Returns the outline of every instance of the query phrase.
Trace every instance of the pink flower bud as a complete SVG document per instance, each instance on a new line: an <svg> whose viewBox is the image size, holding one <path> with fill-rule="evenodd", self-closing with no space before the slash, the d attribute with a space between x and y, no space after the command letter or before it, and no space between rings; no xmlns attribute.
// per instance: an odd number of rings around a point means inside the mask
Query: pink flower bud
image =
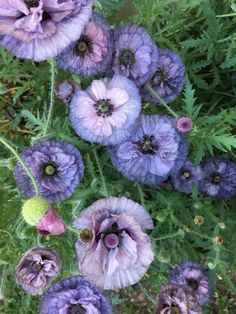
<svg viewBox="0 0 236 314"><path fill-rule="evenodd" d="M66 229L66 226L58 213L55 208L49 208L49 209L47 212L40 220L36 225L36 227L39 233L44 234L59 235L64 233Z"/></svg>

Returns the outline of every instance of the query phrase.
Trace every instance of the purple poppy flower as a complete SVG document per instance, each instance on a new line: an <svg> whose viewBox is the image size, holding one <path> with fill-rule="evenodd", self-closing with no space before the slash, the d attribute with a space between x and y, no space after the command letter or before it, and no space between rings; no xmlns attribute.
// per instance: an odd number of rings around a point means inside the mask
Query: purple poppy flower
<svg viewBox="0 0 236 314"><path fill-rule="evenodd" d="M21 259L16 268L16 280L17 284L21 285L24 290L33 295L42 292L60 272L61 264L58 254L51 250L47 248L33 248L28 250Z"/></svg>
<svg viewBox="0 0 236 314"><path fill-rule="evenodd" d="M188 287L196 298L198 302L201 306L205 304L209 301L211 294L209 286L209 281L207 271L199 264L195 262L186 262L176 266L172 272L170 280L170 283L176 285L183 285L184 287Z"/></svg>
<svg viewBox="0 0 236 314"><path fill-rule="evenodd" d="M79 230L79 238L75 245L77 254L79 268L81 273L93 284L104 289L120 289L137 283L147 270L153 260L154 255L149 237L144 233L145 229L153 229L153 223L151 217L141 205L125 197L115 198L117 197L111 197L99 200L81 212L79 217L74 221L74 227Z"/></svg>
<svg viewBox="0 0 236 314"><path fill-rule="evenodd" d="M141 86L149 79L153 76L156 71L158 63L158 52L157 48L155 44L144 28L134 25L127 26L122 26L114 30L114 42L115 48L112 69L115 74L120 74L126 76L133 81L137 86Z"/></svg>
<svg viewBox="0 0 236 314"><path fill-rule="evenodd" d="M77 314L81 313L94 314L112 314L112 308L107 298L102 294L101 290L87 282L82 276L76 276L64 280L58 283L51 286L42 297L41 304L40 314Z"/></svg>
<svg viewBox="0 0 236 314"><path fill-rule="evenodd" d="M236 164L227 159L223 157L213 157L206 160L202 165L203 177L199 184L200 190L205 194L209 196L216 197L231 197L236 194Z"/></svg>
<svg viewBox="0 0 236 314"><path fill-rule="evenodd" d="M202 178L202 171L200 167L194 167L194 165L189 161L187 161L180 170L176 173L172 175L172 181L176 190L180 191L187 194L191 193L191 189L193 184L198 184L198 183Z"/></svg>
<svg viewBox="0 0 236 314"><path fill-rule="evenodd" d="M142 114L139 119L137 127L130 138L125 142L116 146L110 147L110 157L115 168L125 177L131 180L144 184L157 184L165 180L170 175L178 171L183 165L186 159L188 150L186 137L177 131L175 124L175 119L170 118L169 116L151 115L144 115Z"/></svg>
<svg viewBox="0 0 236 314"><path fill-rule="evenodd" d="M93 13L89 22L86 26L84 30L79 39L70 45L58 56L57 61L60 67L65 70L78 75L89 76L95 75L107 69L111 62L113 50L113 39L110 27L104 18L100 15L96 13Z"/></svg>
<svg viewBox="0 0 236 314"><path fill-rule="evenodd" d="M32 0L1 0L0 17L0 35L4 35L0 42L0 44L19 58L32 59L36 61L42 61L56 56L72 42L78 39L81 34L91 15L92 10L93 0Z"/></svg>
<svg viewBox="0 0 236 314"><path fill-rule="evenodd" d="M162 290L161 292L158 296L158 308L156 314L171 314L175 313L182 314L200 314L202 313L201 308L200 308L191 292L191 290L183 286L178 286L170 284L167 284Z"/></svg>
<svg viewBox="0 0 236 314"><path fill-rule="evenodd" d="M55 202L64 200L72 195L82 179L84 171L84 164L79 150L71 144L63 141L58 141L51 140L47 141L43 141L24 151L21 156L25 163L29 168L37 181L40 189L41 196L48 201ZM35 192L30 179L20 164L18 162L14 171L14 177L19 190L25 195L29 197L34 196Z"/></svg>
<svg viewBox="0 0 236 314"><path fill-rule="evenodd" d="M158 67L155 73L151 79L147 82L151 87L165 102L169 103L175 100L182 90L184 85L185 77L185 68L182 60L179 55L175 53L168 49L159 49L159 56ZM153 104L159 104L159 100L153 96L149 90L144 86L141 91L141 95L144 100Z"/></svg>
<svg viewBox="0 0 236 314"><path fill-rule="evenodd" d="M84 139L91 142L96 142L105 145L114 145L122 142L129 138L135 126L136 121L141 111L141 100L138 90L132 81L123 76L116 75L111 79L94 80L89 88L84 91L77 92L73 98L70 105L70 119L73 127L78 135Z"/></svg>
<svg viewBox="0 0 236 314"><path fill-rule="evenodd" d="M64 80L66 81L59 82L56 87L55 90L56 96L63 102L67 104L69 103L75 93L81 89L80 85L75 82L76 81L70 80Z"/></svg>
<svg viewBox="0 0 236 314"><path fill-rule="evenodd" d="M182 117L178 119L176 125L177 129L181 132L186 133L184 132L188 132L192 130L193 124L191 119L187 117Z"/></svg>

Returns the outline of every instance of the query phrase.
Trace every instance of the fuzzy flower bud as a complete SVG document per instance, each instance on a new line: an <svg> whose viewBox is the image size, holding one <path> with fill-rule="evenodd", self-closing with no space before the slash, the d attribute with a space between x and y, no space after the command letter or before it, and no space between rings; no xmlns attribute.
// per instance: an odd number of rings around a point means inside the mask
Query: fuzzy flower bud
<svg viewBox="0 0 236 314"><path fill-rule="evenodd" d="M176 124L176 126L179 131L184 133L187 132L191 131L193 127L193 124L191 119L187 117L183 117L179 118Z"/></svg>

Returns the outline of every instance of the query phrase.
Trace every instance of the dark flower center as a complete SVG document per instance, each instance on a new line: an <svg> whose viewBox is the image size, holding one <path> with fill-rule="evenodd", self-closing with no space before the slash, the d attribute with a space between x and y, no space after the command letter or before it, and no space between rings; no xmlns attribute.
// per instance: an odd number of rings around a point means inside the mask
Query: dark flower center
<svg viewBox="0 0 236 314"><path fill-rule="evenodd" d="M80 56L84 56L89 53L90 53L92 49L92 45L91 41L89 37L85 35L81 35L81 36L78 41L75 47L75 53Z"/></svg>
<svg viewBox="0 0 236 314"><path fill-rule="evenodd" d="M50 164L49 164L45 166L44 171L47 176L53 176L57 171L56 167L54 165Z"/></svg>
<svg viewBox="0 0 236 314"><path fill-rule="evenodd" d="M211 175L212 181L212 183L217 184L219 184L221 180L221 176L217 173L215 173Z"/></svg>
<svg viewBox="0 0 236 314"><path fill-rule="evenodd" d="M171 309L171 314L180 314L181 313L179 308L175 306L172 306Z"/></svg>
<svg viewBox="0 0 236 314"><path fill-rule="evenodd" d="M168 75L165 70L164 68L159 68L156 73L155 76L160 82L164 82L168 80Z"/></svg>
<svg viewBox="0 0 236 314"><path fill-rule="evenodd" d="M28 8L34 7L38 7L39 3L39 0L25 0L25 3Z"/></svg>
<svg viewBox="0 0 236 314"><path fill-rule="evenodd" d="M86 312L86 310L79 304L71 304L67 310L67 314L85 314Z"/></svg>
<svg viewBox="0 0 236 314"><path fill-rule="evenodd" d="M111 104L109 99L99 99L94 105L94 107L99 117L100 116L104 117L108 116L111 116L113 111L113 105Z"/></svg>
<svg viewBox="0 0 236 314"><path fill-rule="evenodd" d="M34 262L32 266L32 270L36 273L40 271L43 267L43 265L42 264L38 262Z"/></svg>
<svg viewBox="0 0 236 314"><path fill-rule="evenodd" d="M198 284L197 280L193 279L195 278L190 278L188 279L187 280L187 285L194 291L196 291L197 290L199 285Z"/></svg>
<svg viewBox="0 0 236 314"><path fill-rule="evenodd" d="M120 65L122 65L130 67L135 63L135 54L129 49L125 49L121 50L121 51L119 55L119 61Z"/></svg>
<svg viewBox="0 0 236 314"><path fill-rule="evenodd" d="M189 171L188 170L184 170L182 173L182 174L185 178L186 179L190 179L191 177L191 175Z"/></svg>
<svg viewBox="0 0 236 314"><path fill-rule="evenodd" d="M79 235L78 237L79 241L84 242L82 243L87 243L91 242L92 238L93 238L93 234L91 230L87 229L83 229L79 231Z"/></svg>
<svg viewBox="0 0 236 314"><path fill-rule="evenodd" d="M153 136L149 136L145 135L143 139L143 141L138 142L138 149L144 154L152 154L154 153L155 145L154 146L153 141L154 137Z"/></svg>

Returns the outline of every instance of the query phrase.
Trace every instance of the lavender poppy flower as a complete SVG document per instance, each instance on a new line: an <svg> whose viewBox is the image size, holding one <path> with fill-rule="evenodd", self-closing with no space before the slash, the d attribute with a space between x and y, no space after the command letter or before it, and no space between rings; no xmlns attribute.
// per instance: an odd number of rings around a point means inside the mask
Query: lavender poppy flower
<svg viewBox="0 0 236 314"><path fill-rule="evenodd" d="M76 276L64 280L58 283L53 285L47 290L42 299L41 304L40 314L77 314L81 313L96 314L112 314L112 309L110 303L106 297L102 294L101 290L87 282L82 276Z"/></svg>
<svg viewBox="0 0 236 314"><path fill-rule="evenodd" d="M79 217L74 221L74 227L79 230L79 238L75 245L77 254L79 268L81 273L93 284L104 289L120 289L137 283L147 270L153 260L154 256L149 237L145 234L144 230L153 228L153 223L151 217L141 205L125 197L115 198L117 197L110 197L104 199L98 200L89 207L81 212Z"/></svg>
<svg viewBox="0 0 236 314"><path fill-rule="evenodd" d="M185 77L185 68L182 59L175 53L168 49L159 49L159 56L158 67L155 73L151 79L147 82L152 88L165 102L169 103L175 100L182 90L184 85ZM144 86L141 91L142 98L146 101L155 104L159 104L159 100L153 96L149 90Z"/></svg>
<svg viewBox="0 0 236 314"><path fill-rule="evenodd" d="M188 132L192 130L193 124L191 119L187 117L182 117L178 119L176 124L177 128L180 132L184 132L182 133Z"/></svg>
<svg viewBox="0 0 236 314"><path fill-rule="evenodd" d="M177 131L175 124L175 120L167 116L151 115L144 115L142 114L139 119L137 127L130 138L125 142L116 146L110 147L110 157L115 168L125 177L131 180L144 184L157 184L165 180L170 175L178 171L183 165L187 156L187 144L186 137Z"/></svg>
<svg viewBox="0 0 236 314"><path fill-rule="evenodd" d="M157 313L155 314L174 314L172 313L181 314L200 314L202 313L201 309L197 303L196 300L189 289L183 286L178 286L170 284L167 284L162 290L160 294L158 296L158 306Z"/></svg>
<svg viewBox="0 0 236 314"><path fill-rule="evenodd" d="M71 102L70 107L70 119L73 127L78 135L84 139L91 142L96 142L105 145L114 145L125 141L132 133L141 110L141 101L138 90L134 84L124 76L116 75L111 79L94 80L89 88L85 91L80 91L76 93Z"/></svg>
<svg viewBox="0 0 236 314"><path fill-rule="evenodd" d="M176 266L172 272L170 280L170 283L176 285L182 285L189 288L192 292L201 306L205 304L209 301L211 293L210 290L209 285L209 281L207 271L199 264L195 262L186 262Z"/></svg>
<svg viewBox="0 0 236 314"><path fill-rule="evenodd" d="M59 273L60 272L61 264L58 254L51 250L47 248L33 248L28 250L21 259L16 268L16 280L17 284L21 285L24 290L33 295L42 292Z"/></svg>
<svg viewBox="0 0 236 314"><path fill-rule="evenodd" d="M55 93L58 98L63 102L67 104L70 102L74 94L81 89L80 85L75 82L76 81L70 80L66 80L57 84L55 89Z"/></svg>
<svg viewBox="0 0 236 314"><path fill-rule="evenodd" d="M5 35L0 39L0 44L19 58L32 59L36 61L42 61L57 55L80 36L91 15L92 10L93 0L68 0L14 0L10 1L6 0L1 0L0 17L0 35Z"/></svg>
<svg viewBox="0 0 236 314"><path fill-rule="evenodd" d="M53 202L61 201L64 200L72 195L82 179L84 171L84 166L80 152L76 147L69 143L61 141L48 140L50 141L43 141L24 151L21 156L25 163L29 168L37 181L40 189L41 196L47 200ZM35 192L30 179L19 163L17 163L14 172L14 177L19 190L25 195L29 197L34 196Z"/></svg>
<svg viewBox="0 0 236 314"><path fill-rule="evenodd" d="M65 70L78 75L89 76L95 75L101 72L106 70L111 62L112 55L113 51L113 39L109 25L103 17L97 13L93 13L89 22L86 26L84 30L79 39L70 45L58 56L57 61L60 67Z"/></svg>
<svg viewBox="0 0 236 314"><path fill-rule="evenodd" d="M199 184L200 190L204 193L209 196L216 197L231 197L236 194L236 164L225 158L221 157L213 157L206 160L202 165L203 177Z"/></svg>
<svg viewBox="0 0 236 314"><path fill-rule="evenodd" d="M187 161L180 170L176 173L172 175L172 181L176 190L180 191L187 194L191 193L191 189L193 184L198 184L198 183L202 178L202 171L200 167L194 167L194 165L189 161Z"/></svg>
<svg viewBox="0 0 236 314"><path fill-rule="evenodd" d="M158 63L158 52L157 48L155 44L144 28L133 25L127 26L122 26L118 28L114 31L114 42L115 48L112 69L115 74L119 74L127 76L129 79L133 80L136 85L139 86L143 85L146 81L152 77L156 71Z"/></svg>

